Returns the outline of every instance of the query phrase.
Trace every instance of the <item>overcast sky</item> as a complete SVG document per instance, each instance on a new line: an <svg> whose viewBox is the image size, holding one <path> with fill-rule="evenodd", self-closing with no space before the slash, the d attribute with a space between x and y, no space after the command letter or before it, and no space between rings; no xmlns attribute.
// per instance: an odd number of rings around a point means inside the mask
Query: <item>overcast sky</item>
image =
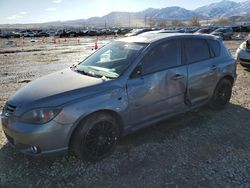
<svg viewBox="0 0 250 188"><path fill-rule="evenodd" d="M87 18L95 16L102 16L109 13L113 11L128 11L132 12L139 11L149 8L163 8L171 6L179 6L187 9L192 10L210 3L218 2L220 0L0 0L0 24L13 23L39 23L53 21L78 19ZM245 0L243 0L233 0L237 2Z"/></svg>

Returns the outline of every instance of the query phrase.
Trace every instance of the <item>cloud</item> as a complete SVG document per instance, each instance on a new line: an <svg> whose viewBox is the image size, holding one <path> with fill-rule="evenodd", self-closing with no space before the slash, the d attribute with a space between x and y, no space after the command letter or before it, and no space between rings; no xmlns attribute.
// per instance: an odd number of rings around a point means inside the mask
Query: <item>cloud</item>
<svg viewBox="0 0 250 188"><path fill-rule="evenodd" d="M24 18L23 17L22 15L13 15L6 18L9 20L15 20L20 18Z"/></svg>
<svg viewBox="0 0 250 188"><path fill-rule="evenodd" d="M62 0L53 0L53 3L58 3L58 4L62 2Z"/></svg>
<svg viewBox="0 0 250 188"><path fill-rule="evenodd" d="M22 18L24 18L22 17L28 13L24 11L22 11L17 14L7 17L8 20L14 20Z"/></svg>
<svg viewBox="0 0 250 188"><path fill-rule="evenodd" d="M51 12L56 11L56 8L49 8L45 9L45 11Z"/></svg>
<svg viewBox="0 0 250 188"><path fill-rule="evenodd" d="M26 13L28 12L22 11L20 12L19 13L19 14L24 15L28 14Z"/></svg>

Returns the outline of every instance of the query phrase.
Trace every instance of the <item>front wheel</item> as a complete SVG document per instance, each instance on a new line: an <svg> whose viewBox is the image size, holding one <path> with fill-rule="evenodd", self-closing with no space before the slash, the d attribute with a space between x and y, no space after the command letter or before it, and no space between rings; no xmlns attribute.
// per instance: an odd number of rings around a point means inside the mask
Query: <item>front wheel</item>
<svg viewBox="0 0 250 188"><path fill-rule="evenodd" d="M80 158L86 161L95 162L100 160L106 157L111 154L117 142L119 135L119 128L118 124L116 120L113 116L106 114L94 114L89 117L80 124L77 128L74 135L73 140L72 146L73 148L73 152Z"/></svg>
<svg viewBox="0 0 250 188"><path fill-rule="evenodd" d="M217 85L214 91L212 98L210 99L209 106L213 109L223 109L225 105L227 105L229 103L232 93L232 82L227 79L222 79Z"/></svg>

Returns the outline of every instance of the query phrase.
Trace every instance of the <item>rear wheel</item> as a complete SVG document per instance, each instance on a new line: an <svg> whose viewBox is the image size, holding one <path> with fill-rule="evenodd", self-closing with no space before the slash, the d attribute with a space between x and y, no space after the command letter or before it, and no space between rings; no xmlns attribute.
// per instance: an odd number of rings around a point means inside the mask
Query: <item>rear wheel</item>
<svg viewBox="0 0 250 188"><path fill-rule="evenodd" d="M214 109L223 109L225 105L229 103L232 93L232 82L227 79L222 79L217 85L215 89L212 97L209 103L209 106Z"/></svg>
<svg viewBox="0 0 250 188"><path fill-rule="evenodd" d="M72 145L74 153L80 158L87 161L95 162L100 160L106 157L111 154L114 149L118 139L119 135L119 127L117 122L115 118L108 114L96 114L92 115L85 120L78 126L73 139Z"/></svg>

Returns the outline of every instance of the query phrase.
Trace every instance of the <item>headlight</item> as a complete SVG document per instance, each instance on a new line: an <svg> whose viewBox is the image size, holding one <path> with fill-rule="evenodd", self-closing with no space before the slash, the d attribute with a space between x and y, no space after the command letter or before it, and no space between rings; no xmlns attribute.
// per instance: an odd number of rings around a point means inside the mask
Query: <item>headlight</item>
<svg viewBox="0 0 250 188"><path fill-rule="evenodd" d="M61 110L62 109L49 109L43 108L45 109L36 109L29 111L25 113L21 116L21 121L26 122L24 123L37 124L44 124L50 121L58 115Z"/></svg>

